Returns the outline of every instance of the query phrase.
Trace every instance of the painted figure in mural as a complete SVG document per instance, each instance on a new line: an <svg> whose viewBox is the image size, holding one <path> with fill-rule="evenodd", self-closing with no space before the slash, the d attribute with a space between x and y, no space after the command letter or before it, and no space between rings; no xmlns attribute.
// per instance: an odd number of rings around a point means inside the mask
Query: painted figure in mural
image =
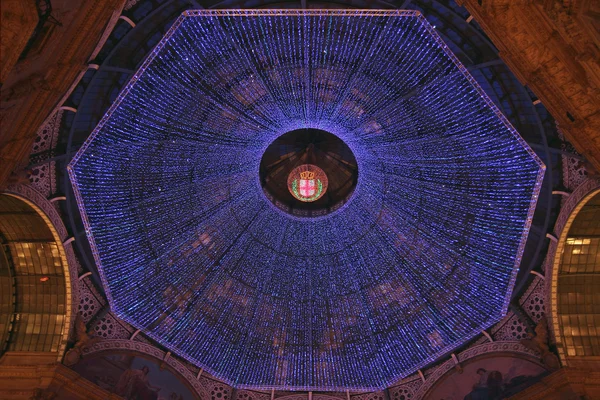
<svg viewBox="0 0 600 400"><path fill-rule="evenodd" d="M532 376L519 375L515 376L516 368L511 368L508 373L504 374L497 370L489 371L480 367L477 371L478 378L477 382L473 384L472 391L465 396L463 400L497 400L505 398L521 390L532 382Z"/></svg>
<svg viewBox="0 0 600 400"><path fill-rule="evenodd" d="M479 368L476 372L478 376L478 380L473 386L473 390L463 398L466 400L490 400L499 398L501 396L503 388L503 376L501 372L497 371L488 371L483 368Z"/></svg>
<svg viewBox="0 0 600 400"><path fill-rule="evenodd" d="M116 393L124 397L128 400L158 400L158 395L159 387L155 387L150 384L148 378L149 369L146 365L139 369L129 369L124 371L120 378L115 389Z"/></svg>
<svg viewBox="0 0 600 400"><path fill-rule="evenodd" d="M487 370L483 368L478 368L477 373L480 377L478 383L477 382L474 386L474 390L478 387L487 387L487 384L488 374Z"/></svg>

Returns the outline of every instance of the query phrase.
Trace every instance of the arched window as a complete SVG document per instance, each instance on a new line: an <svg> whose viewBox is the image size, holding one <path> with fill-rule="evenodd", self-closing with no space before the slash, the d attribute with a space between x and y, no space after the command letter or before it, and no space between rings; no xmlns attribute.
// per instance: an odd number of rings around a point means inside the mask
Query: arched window
<svg viewBox="0 0 600 400"><path fill-rule="evenodd" d="M600 201L600 190L596 190L587 195L573 211L560 238L555 258L556 277L553 281L552 294L554 305L553 310L559 332L555 332L557 345L562 361L572 367L591 368L590 362L600 368Z"/></svg>
<svg viewBox="0 0 600 400"><path fill-rule="evenodd" d="M9 352L28 352L55 353L60 358L65 346L69 326L70 310L70 290L65 272L68 271L64 248L56 231L46 216L31 203L8 194L0 194L0 340L0 355Z"/></svg>

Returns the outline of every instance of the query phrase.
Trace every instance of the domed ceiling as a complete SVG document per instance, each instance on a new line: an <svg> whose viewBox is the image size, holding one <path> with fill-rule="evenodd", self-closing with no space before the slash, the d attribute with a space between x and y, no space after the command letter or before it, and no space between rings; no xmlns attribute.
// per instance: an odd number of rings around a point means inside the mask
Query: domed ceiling
<svg viewBox="0 0 600 400"><path fill-rule="evenodd" d="M123 91L68 167L90 243L113 311L166 347L237 387L325 390L383 388L456 347L500 319L506 313L545 167L418 11L340 11L222 10L218 11L186 11L176 22ZM276 206L265 194L260 180L260 163L269 145L283 134L303 129L319 129L337 137L352 150L359 173L354 191L344 204L326 215L297 217Z"/></svg>

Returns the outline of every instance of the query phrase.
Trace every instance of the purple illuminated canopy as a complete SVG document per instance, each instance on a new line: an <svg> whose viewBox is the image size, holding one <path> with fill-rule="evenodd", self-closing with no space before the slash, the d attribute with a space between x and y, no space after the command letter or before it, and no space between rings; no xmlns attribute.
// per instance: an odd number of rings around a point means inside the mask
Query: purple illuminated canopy
<svg viewBox="0 0 600 400"><path fill-rule="evenodd" d="M163 345L236 387L323 390L384 388L457 347L503 317L507 309L545 167L421 15L413 11L309 10L185 11L149 56L69 165L69 172L90 242L113 312ZM264 194L257 174L263 152L279 135L302 128L320 129L336 135L352 149L361 172L352 198L333 213L316 218L297 218L278 209Z"/></svg>

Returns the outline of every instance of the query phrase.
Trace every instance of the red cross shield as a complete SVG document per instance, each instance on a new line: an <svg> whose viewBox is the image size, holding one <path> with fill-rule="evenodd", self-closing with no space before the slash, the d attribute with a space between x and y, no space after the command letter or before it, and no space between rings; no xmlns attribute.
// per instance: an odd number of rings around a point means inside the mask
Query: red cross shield
<svg viewBox="0 0 600 400"><path fill-rule="evenodd" d="M299 182L299 192L301 196L306 197L311 197L315 194L317 189L316 185L316 181L314 179L312 180L300 179Z"/></svg>

